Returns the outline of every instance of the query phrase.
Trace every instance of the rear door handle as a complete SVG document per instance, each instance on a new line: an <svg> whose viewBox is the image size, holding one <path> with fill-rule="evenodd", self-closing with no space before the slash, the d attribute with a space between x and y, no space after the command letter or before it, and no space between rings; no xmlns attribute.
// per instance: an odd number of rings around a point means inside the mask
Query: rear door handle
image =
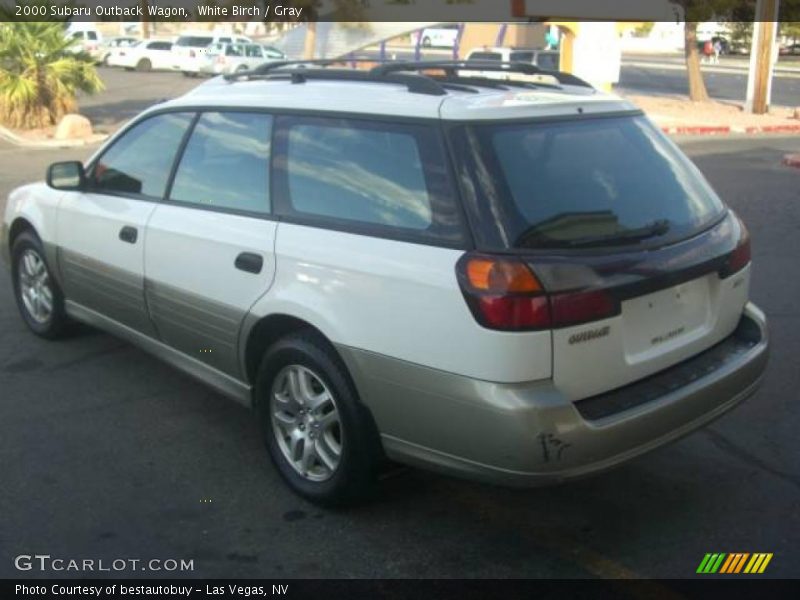
<svg viewBox="0 0 800 600"><path fill-rule="evenodd" d="M235 267L240 270L251 273L257 274L261 272L263 265L263 257L257 254L245 252L243 252L236 257L235 263Z"/></svg>
<svg viewBox="0 0 800 600"><path fill-rule="evenodd" d="M138 236L138 231L136 228L129 226L124 226L119 233L119 239L123 241L131 244L135 244L137 240Z"/></svg>

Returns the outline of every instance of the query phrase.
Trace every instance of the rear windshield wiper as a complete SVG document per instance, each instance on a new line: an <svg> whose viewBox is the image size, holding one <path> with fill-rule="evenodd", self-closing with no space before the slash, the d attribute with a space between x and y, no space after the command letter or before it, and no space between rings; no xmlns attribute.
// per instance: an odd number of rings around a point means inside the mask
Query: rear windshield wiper
<svg viewBox="0 0 800 600"><path fill-rule="evenodd" d="M670 222L666 220L658 220L640 228L624 230L616 233L596 236L588 236L572 239L559 239L541 235L536 231L538 225L525 232L519 237L516 245L527 248L540 247L546 248L561 247L569 247L610 246L630 244L666 234L670 228Z"/></svg>
<svg viewBox="0 0 800 600"><path fill-rule="evenodd" d="M564 244L570 247L599 246L610 246L621 245L638 242L665 235L670 230L670 222L667 220L657 220L650 224L640 228L625 230L614 234L599 236L590 236L568 240L564 240Z"/></svg>

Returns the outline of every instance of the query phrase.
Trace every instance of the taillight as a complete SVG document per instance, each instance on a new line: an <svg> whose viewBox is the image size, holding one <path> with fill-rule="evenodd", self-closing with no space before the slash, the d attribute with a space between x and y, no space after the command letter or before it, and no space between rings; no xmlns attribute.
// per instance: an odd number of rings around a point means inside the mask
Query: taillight
<svg viewBox="0 0 800 600"><path fill-rule="evenodd" d="M751 246L749 233L743 222L739 220L741 231L740 237L737 246L729 256L722 270L721 274L722 278L726 278L738 272L748 265L751 261Z"/></svg>
<svg viewBox="0 0 800 600"><path fill-rule="evenodd" d="M225 64L225 60L224 56L220 55L221 56L218 56L216 60L217 64Z"/></svg>
<svg viewBox="0 0 800 600"><path fill-rule="evenodd" d="M614 316L619 310L619 303L608 291L600 290L567 292L548 294L529 265L518 259L467 254L458 263L458 275L463 294L477 321L486 328L507 331L525 331L563 327Z"/></svg>
<svg viewBox="0 0 800 600"><path fill-rule="evenodd" d="M195 51L193 50L189 50L189 54L188 52L189 57L194 58L196 57Z"/></svg>

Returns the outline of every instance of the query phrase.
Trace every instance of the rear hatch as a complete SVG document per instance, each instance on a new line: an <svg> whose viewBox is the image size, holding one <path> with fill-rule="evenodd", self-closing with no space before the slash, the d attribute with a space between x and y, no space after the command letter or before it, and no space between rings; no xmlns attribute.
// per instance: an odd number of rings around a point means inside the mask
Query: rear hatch
<svg viewBox="0 0 800 600"><path fill-rule="evenodd" d="M485 254L526 265L542 287L531 294L548 297L546 309L537 313L539 321L513 324L516 329L548 329L552 331L553 381L570 400L579 400L617 388L677 364L718 343L735 330L748 297L749 275L749 240L742 224L722 203L693 164L665 136L640 115L631 115L520 123L495 122L454 127L454 146L457 150L462 181L469 181L464 193L478 248Z"/></svg>

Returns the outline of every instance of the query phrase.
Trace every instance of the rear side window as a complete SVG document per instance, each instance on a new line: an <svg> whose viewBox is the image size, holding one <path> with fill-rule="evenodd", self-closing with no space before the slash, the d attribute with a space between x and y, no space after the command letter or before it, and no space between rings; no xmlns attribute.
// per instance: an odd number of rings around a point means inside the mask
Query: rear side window
<svg viewBox="0 0 800 600"><path fill-rule="evenodd" d="M272 117L264 114L231 112L227 113L203 113L195 126L181 159L170 194L170 200L207 207L263 214L269 213L269 163L272 123Z"/></svg>
<svg viewBox="0 0 800 600"><path fill-rule="evenodd" d="M466 151L461 169L468 188L479 193L468 195L467 204L475 213L476 233L484 246L522 248L561 248L663 244L687 237L714 223L724 210L721 202L692 163L642 116L574 121L478 125L466 127L456 135L455 146Z"/></svg>
<svg viewBox="0 0 800 600"><path fill-rule="evenodd" d="M173 113L153 116L137 124L123 134L96 162L90 179L93 190L97 192L135 194L159 199L163 196L176 153L190 123L193 115L186 113Z"/></svg>
<svg viewBox="0 0 800 600"><path fill-rule="evenodd" d="M517 51L515 52L511 52L510 57L510 62L519 62L532 63L534 58L534 53L525 51Z"/></svg>
<svg viewBox="0 0 800 600"><path fill-rule="evenodd" d="M536 65L545 70L558 71L560 66L560 54L554 53L539 53L536 58Z"/></svg>
<svg viewBox="0 0 800 600"><path fill-rule="evenodd" d="M276 161L276 191L280 196L279 210L286 215L314 224L327 225L352 231L455 244L461 241L462 233L439 138L433 129L419 125L390 124L356 120L295 117L280 117L278 138L280 160Z"/></svg>

